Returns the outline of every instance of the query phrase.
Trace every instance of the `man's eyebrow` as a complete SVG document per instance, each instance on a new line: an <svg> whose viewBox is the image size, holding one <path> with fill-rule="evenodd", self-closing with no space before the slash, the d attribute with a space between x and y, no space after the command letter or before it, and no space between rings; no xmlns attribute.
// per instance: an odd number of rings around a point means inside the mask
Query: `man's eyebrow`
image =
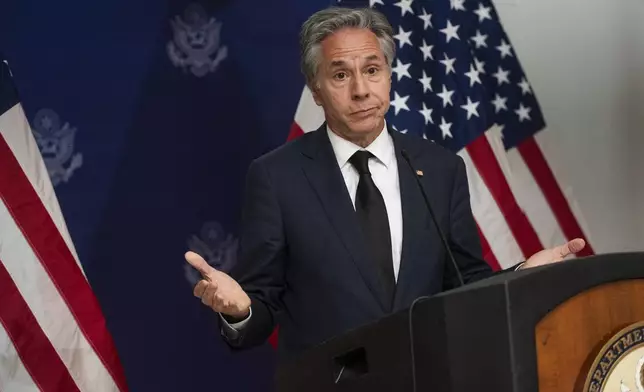
<svg viewBox="0 0 644 392"><path fill-rule="evenodd" d="M346 62L343 60L335 60L331 62L331 67L339 67L346 66ZM367 56L364 59L368 61L371 61L380 60L380 58L378 55L374 54Z"/></svg>

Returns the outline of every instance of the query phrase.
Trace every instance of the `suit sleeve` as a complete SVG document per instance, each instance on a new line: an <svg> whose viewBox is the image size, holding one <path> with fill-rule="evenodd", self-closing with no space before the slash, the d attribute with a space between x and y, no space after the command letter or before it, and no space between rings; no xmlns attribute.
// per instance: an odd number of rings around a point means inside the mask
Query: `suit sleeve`
<svg viewBox="0 0 644 392"><path fill-rule="evenodd" d="M284 289L284 265L285 243L283 225L280 207L266 167L259 161L253 161L247 173L242 214L242 225L238 261L230 274L239 283L250 298L252 315L245 324L237 333L231 333L230 328L222 327L222 331L229 345L235 348L250 348L264 343L272 332L276 324L276 316L282 308L281 295Z"/></svg>
<svg viewBox="0 0 644 392"><path fill-rule="evenodd" d="M478 230L471 209L467 175L464 162L461 157L457 156L453 186L450 205L449 229L448 242L465 283L473 282L493 275L494 273L491 268L483 258ZM447 290L458 286L458 279L453 268L450 263L446 268L444 285Z"/></svg>

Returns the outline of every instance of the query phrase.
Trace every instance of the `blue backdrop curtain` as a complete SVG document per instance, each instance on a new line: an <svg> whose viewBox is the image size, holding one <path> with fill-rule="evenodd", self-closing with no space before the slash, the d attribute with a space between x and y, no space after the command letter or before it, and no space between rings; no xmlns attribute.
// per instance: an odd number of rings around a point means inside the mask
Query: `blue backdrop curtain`
<svg viewBox="0 0 644 392"><path fill-rule="evenodd" d="M25 110L41 144L60 204L85 272L99 300L133 391L190 391L201 390L256 391L270 390L275 362L274 350L268 345L243 353L232 353L220 338L215 315L191 295L194 277L186 267L182 256L187 249L199 250L213 264L227 270L234 262L244 174L251 159L285 142L304 83L299 70L298 31L302 22L313 12L329 4L329 0L231 1L143 1L113 0L108 2L5 0L0 5L0 50L10 63Z"/></svg>

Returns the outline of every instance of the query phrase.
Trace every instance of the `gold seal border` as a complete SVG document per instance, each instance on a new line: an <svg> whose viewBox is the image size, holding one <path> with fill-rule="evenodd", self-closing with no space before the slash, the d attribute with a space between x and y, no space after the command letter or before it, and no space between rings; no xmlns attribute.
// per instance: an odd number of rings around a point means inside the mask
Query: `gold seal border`
<svg viewBox="0 0 644 392"><path fill-rule="evenodd" d="M639 321L623 328L613 335L603 346L596 355L596 357L588 371L584 385L583 392L588 392L594 371L606 354L607 350L616 342L628 333L639 328L644 328L644 321ZM644 339L640 344L634 345L628 350L624 351L619 361L615 361L611 366L604 379L608 379L616 366L628 353L644 344ZM600 392L604 391L604 387L603 383Z"/></svg>

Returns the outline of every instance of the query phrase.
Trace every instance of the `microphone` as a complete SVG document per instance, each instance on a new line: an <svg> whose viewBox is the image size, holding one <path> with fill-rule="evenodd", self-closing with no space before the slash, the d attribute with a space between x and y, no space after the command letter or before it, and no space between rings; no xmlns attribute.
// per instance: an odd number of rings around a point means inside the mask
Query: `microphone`
<svg viewBox="0 0 644 392"><path fill-rule="evenodd" d="M422 172L415 170L411 162L408 153L403 148L401 152L404 159L412 172L415 179L424 199L426 206L430 213L433 222L437 230L442 243L445 250L447 254L459 280L460 286L464 286L465 284L457 264L449 247L445 237L437 221L431 205L420 180L419 177L422 176Z"/></svg>

